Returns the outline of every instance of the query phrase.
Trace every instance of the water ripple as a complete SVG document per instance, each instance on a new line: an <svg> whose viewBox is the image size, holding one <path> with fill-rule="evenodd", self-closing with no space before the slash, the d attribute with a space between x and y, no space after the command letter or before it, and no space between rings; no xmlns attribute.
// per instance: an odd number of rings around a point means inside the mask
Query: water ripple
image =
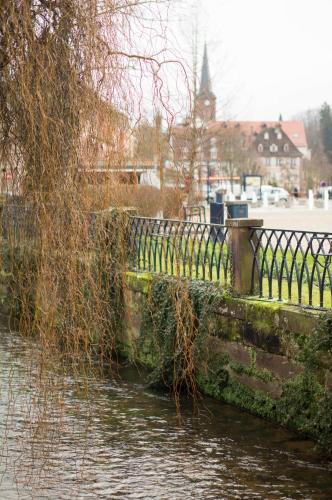
<svg viewBox="0 0 332 500"><path fill-rule="evenodd" d="M91 380L89 400L78 394L72 381L66 380L67 385L62 402L43 413L45 401L35 399L28 375L27 361L31 357L13 335L3 332L0 343L0 432L7 435L1 452L2 466L5 471L0 490L0 498L9 499L114 499L231 499L331 499L332 481L331 466L315 454L310 443L305 443L293 435L266 422L226 405L206 399L201 411L197 416L185 402L181 422L176 416L170 396L150 391L137 374L125 369L122 380ZM33 480L37 468L40 481Z"/></svg>

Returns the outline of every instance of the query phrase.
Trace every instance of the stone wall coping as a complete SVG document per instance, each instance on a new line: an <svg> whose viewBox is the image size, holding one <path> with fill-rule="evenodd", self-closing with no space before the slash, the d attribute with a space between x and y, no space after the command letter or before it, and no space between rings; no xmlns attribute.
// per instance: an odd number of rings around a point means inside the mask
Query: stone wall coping
<svg viewBox="0 0 332 500"><path fill-rule="evenodd" d="M278 301L276 300L267 300L263 298L248 296L238 297L230 296L224 298L224 303L232 306L253 307L257 306L260 310L260 314L263 311L278 312L282 314L291 314L295 317L300 316L317 320L321 318L326 312L318 309L301 307L297 305ZM150 272L126 271L127 282L128 286L132 286L151 282L156 275ZM234 317L238 317L238 319L244 319L245 315L240 312L231 315ZM215 310L217 314L221 311ZM173 280L177 280L174 276ZM203 286L205 282L201 282ZM225 314L225 310L221 313Z"/></svg>

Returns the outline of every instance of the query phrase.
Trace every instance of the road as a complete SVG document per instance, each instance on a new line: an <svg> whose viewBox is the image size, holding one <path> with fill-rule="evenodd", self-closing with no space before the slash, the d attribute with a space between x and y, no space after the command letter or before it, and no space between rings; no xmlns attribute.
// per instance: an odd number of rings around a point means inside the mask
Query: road
<svg viewBox="0 0 332 500"><path fill-rule="evenodd" d="M249 209L249 217L251 218L264 219L264 226L270 228L291 229L313 231L332 232L332 204L330 201L328 210L321 208L315 208L311 211L305 206L294 205L288 208L270 206L267 208L262 207L255 209L251 207Z"/></svg>

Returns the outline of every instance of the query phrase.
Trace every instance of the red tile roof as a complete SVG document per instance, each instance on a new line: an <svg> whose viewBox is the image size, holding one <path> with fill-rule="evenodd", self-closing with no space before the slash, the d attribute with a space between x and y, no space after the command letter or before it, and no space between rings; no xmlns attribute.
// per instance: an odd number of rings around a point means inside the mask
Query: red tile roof
<svg viewBox="0 0 332 500"><path fill-rule="evenodd" d="M281 122L275 121L216 121L207 123L207 129L211 132L225 126L230 127L234 127L239 126L242 131L247 135L251 135L256 132L257 133L261 132L262 129L265 125L267 128L280 126L297 148L304 148L308 147L305 133L304 124L302 121L283 121Z"/></svg>

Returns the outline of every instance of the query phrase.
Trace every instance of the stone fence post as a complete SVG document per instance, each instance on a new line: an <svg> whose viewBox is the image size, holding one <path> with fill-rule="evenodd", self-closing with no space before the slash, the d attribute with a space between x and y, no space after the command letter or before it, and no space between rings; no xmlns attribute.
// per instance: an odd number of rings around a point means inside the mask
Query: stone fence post
<svg viewBox="0 0 332 500"><path fill-rule="evenodd" d="M241 295L248 295L251 293L252 285L252 275L254 255L250 240L251 227L263 227L263 219L251 219L245 218L243 219L226 219L225 224L228 229L228 235L231 269L231 283L234 291Z"/></svg>

